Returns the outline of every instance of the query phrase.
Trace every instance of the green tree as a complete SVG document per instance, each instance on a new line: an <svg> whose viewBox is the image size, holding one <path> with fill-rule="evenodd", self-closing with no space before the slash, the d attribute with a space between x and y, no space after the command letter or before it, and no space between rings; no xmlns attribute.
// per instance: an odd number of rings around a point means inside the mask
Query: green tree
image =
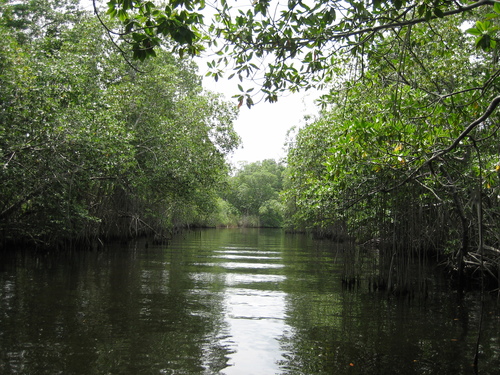
<svg viewBox="0 0 500 375"><path fill-rule="evenodd" d="M53 245L63 240L87 240L92 238L135 235L147 232L159 233L175 226L201 223L217 204L217 192L228 171L224 156L236 146L239 141L231 126L237 109L216 95L202 92L200 79L192 62L178 59L165 52L159 52L157 60L145 62L141 67L149 73L139 73L127 64L93 18L80 12L58 16L55 10L66 9L63 1L50 11L27 4L2 4L0 75L0 150L2 157L0 200L0 228L6 241L22 240ZM38 19L50 13L53 17L47 26L59 30L57 34L47 33L43 26L35 35L27 31L41 23L20 27L12 22L19 6L23 9L23 19Z"/></svg>
<svg viewBox="0 0 500 375"><path fill-rule="evenodd" d="M130 149L123 145L128 136L126 130L114 118L117 111L103 109L106 101L95 81L99 69L95 60L83 63L79 56L65 50L77 48L74 30L67 30L65 46L61 36L58 50L49 49L44 38L35 38L20 45L9 28L2 28L2 88L1 147L3 159L1 199L2 205L1 213L2 227L6 234L5 238L30 238L52 242L53 237L77 237L86 224L98 220L86 210L83 195L94 190L99 181L114 177L118 171L126 166L131 157ZM106 132L101 132L102 124L106 124Z"/></svg>
<svg viewBox="0 0 500 375"><path fill-rule="evenodd" d="M283 176L284 166L271 159L268 159L261 162L256 162L242 165L235 175L229 179L229 188L224 198L232 205L245 217L258 217L258 226L281 227L283 219L282 213L283 209L279 195L283 187Z"/></svg>
<svg viewBox="0 0 500 375"><path fill-rule="evenodd" d="M490 98L495 94L496 65L482 51L476 51L475 42L461 31L462 18L450 17L431 28L416 24L407 28L403 34L389 33L376 39L363 66L345 64L345 79L336 84L331 108L323 113L320 119L301 130L289 154L288 206L296 226L322 230L329 230L364 241L371 238L381 238L400 254L419 253L423 248L451 252L452 263L462 275L466 256L468 264L476 264L484 249L491 251L489 261L494 268L496 250L499 246L497 220L499 210L498 193L498 133L494 125L499 116L491 112ZM492 77L490 83L479 92L475 89L484 76Z"/></svg>

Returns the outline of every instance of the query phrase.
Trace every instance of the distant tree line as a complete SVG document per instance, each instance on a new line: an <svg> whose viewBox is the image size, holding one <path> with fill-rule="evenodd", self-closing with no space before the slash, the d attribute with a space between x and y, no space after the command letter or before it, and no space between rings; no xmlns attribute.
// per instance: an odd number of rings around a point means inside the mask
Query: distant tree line
<svg viewBox="0 0 500 375"><path fill-rule="evenodd" d="M228 177L228 181L227 188L221 193L221 197L227 205L226 210L232 213L232 219L226 220L227 226L260 227L282 227L284 222L284 207L280 194L283 189L283 185L285 166L282 164L271 159L267 159L262 161L250 163L244 163L238 168L233 176Z"/></svg>

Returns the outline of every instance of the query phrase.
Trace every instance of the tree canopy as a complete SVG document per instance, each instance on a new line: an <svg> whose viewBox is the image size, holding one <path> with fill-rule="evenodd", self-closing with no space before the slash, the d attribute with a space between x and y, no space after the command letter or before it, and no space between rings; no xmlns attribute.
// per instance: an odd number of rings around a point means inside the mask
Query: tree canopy
<svg viewBox="0 0 500 375"><path fill-rule="evenodd" d="M415 98L408 96L406 105L415 109L414 117L424 116L431 121L453 102L474 108L475 115L455 128L461 131L440 149L434 149L432 155L426 154L427 163L456 148L471 131L486 121L495 111L500 101L496 87L500 70L496 68L498 60L498 20L500 16L500 3L491 0L469 1L434 0L430 1L381 0L313 1L292 0L284 1L258 0L248 4L234 1L173 0L163 6L151 1L112 0L107 2L107 15L112 19L119 20L121 26L113 30L108 28L110 34L120 38L136 59L142 60L155 53L165 36L174 43L172 48L180 53L199 54L204 51L214 53L213 61L209 62L209 74L217 80L230 68L229 77L254 81L267 101L276 101L281 92L314 89L326 90L321 100L323 106L342 106L349 100L362 106L366 104L355 95L349 95L350 86L346 82L353 84L359 81L373 85L380 75L384 75L384 92L392 94L391 111L396 117L403 91L419 89L421 95ZM466 66L477 65L478 60L488 67L466 81L457 74L445 86L433 72L437 65L446 71L459 55ZM240 104L253 105L256 91L245 83L239 83L237 98ZM426 78L423 84L406 73L412 70ZM475 48L463 48L463 43L472 43ZM462 43L456 43L447 35L452 35ZM427 102L421 107L421 97ZM372 68L379 65L379 71ZM418 173L419 166L413 172Z"/></svg>
<svg viewBox="0 0 500 375"><path fill-rule="evenodd" d="M463 30L465 19L461 16L450 16L435 24L415 24L407 27L404 33L387 33L374 39L374 44L367 50L365 60L346 62L344 79L332 86L330 107L317 119L300 131L288 154L289 178L286 192L288 212L295 226L309 228L364 242L374 239L384 241L391 251L399 256L419 253L425 248L450 255L451 262L461 275L466 264L473 268L488 263L493 271L500 252L500 243L498 223L500 183L499 179L498 134L499 114L494 110L498 102L498 65L489 53L477 48L478 42ZM466 21L473 23L474 17L470 14ZM485 15L475 14L480 20Z"/></svg>
<svg viewBox="0 0 500 375"><path fill-rule="evenodd" d="M78 10L71 1L36 0L31 2L2 3L0 29L0 153L2 160L0 171L0 230L4 241L27 241L52 246L68 239L85 241L100 238L156 233L162 236L174 227L203 223L203 218L212 213L217 201L217 193L229 170L224 156L237 146L239 140L232 127L237 109L216 95L202 91L201 80L192 61L183 60L165 51L158 51L156 59L141 63L140 68L149 74L139 74L125 62L92 15Z"/></svg>
<svg viewBox="0 0 500 375"><path fill-rule="evenodd" d="M175 42L172 48L180 53L198 54L208 49L216 54L211 73L216 79L224 73L222 67L231 66L234 74L241 78L254 78L261 71L265 72L260 86L269 101L275 101L280 90L292 90L316 88L335 79L343 62L342 56L364 60L370 48L390 33L406 35L406 41L412 41L411 26L423 24L430 28L448 18L460 15L464 21L473 13L481 13L485 16L468 30L476 37L476 45L486 51L495 51L498 37L495 24L500 8L493 0L484 0L472 2L440 0L428 1L383 0L311 1L294 0L282 1L261 0L245 3L235 1L173 0L162 6L159 2L149 1L109 0L107 4L107 15L120 21L121 28L109 30L112 35L122 38L130 47L135 58L142 60L154 54L165 37ZM438 38L434 43L442 43Z"/></svg>
<svg viewBox="0 0 500 375"><path fill-rule="evenodd" d="M259 162L244 164L236 172L234 176L229 177L228 187L222 196L226 201L236 209L240 216L240 225L248 225L266 227L281 227L283 224L283 207L280 197L280 193L283 189L284 165L271 159L267 159ZM249 223L253 217L255 223ZM245 220L249 222L245 224Z"/></svg>

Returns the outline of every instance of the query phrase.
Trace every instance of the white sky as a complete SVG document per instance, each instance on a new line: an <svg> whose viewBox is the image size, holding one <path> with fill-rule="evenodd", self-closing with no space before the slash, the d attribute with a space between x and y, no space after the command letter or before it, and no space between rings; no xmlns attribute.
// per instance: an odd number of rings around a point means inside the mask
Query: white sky
<svg viewBox="0 0 500 375"><path fill-rule="evenodd" d="M305 124L304 116L317 114L318 110L313 102L316 98L315 93L298 93L280 97L277 103L259 102L249 109L245 104L240 109L239 117L234 124L235 130L241 138L242 146L230 157L230 162L236 166L242 161L253 162L268 159L278 160L286 156L285 143L287 139L287 132L294 126L300 127ZM204 77L203 85L205 89L224 94L226 99L234 102L237 106L237 100L231 96L240 92L237 87L238 79L214 81L212 77ZM198 61L200 74L205 75L206 67L202 61Z"/></svg>
<svg viewBox="0 0 500 375"><path fill-rule="evenodd" d="M235 151L229 161L236 166L241 162L253 162L268 159L278 160L286 156L285 144L288 131L295 126L299 127L305 125L304 116L317 114L318 110L313 102L320 94L316 93L303 93L283 95L276 103L261 102L257 103L250 109L245 105L241 106L239 116L234 125L235 130L241 138L242 144L239 149ZM241 93L237 86L240 82L235 77L231 80L219 79L217 83L213 78L205 76L207 69L206 62L212 59L201 57L195 59L199 67L199 72L203 77L203 84L205 89L224 94L227 100L237 103L236 99L231 96ZM236 4L236 0L232 0L235 8L243 10L252 6L252 0L244 0ZM246 89L255 87L255 93L258 89L254 83L242 81L242 86ZM273 8L278 9L281 0L274 0ZM205 10L207 18L211 11L210 4ZM255 62L257 66L262 65L264 61ZM281 1L283 7L287 5L286 1Z"/></svg>

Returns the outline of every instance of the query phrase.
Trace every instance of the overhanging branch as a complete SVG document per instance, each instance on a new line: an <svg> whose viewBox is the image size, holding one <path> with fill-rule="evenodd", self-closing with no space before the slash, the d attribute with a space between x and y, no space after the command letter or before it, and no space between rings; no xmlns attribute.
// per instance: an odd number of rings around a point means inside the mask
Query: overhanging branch
<svg viewBox="0 0 500 375"><path fill-rule="evenodd" d="M500 95L492 99L488 107L482 115L467 126L457 138L453 142L450 146L442 150L436 152L420 166L417 168L400 183L388 189L383 189L379 191L384 192L390 192L398 188L413 179L416 174L420 172L423 168L429 165L434 161L448 153L457 148L461 141L469 135L473 129L474 129L490 117L500 103Z"/></svg>

